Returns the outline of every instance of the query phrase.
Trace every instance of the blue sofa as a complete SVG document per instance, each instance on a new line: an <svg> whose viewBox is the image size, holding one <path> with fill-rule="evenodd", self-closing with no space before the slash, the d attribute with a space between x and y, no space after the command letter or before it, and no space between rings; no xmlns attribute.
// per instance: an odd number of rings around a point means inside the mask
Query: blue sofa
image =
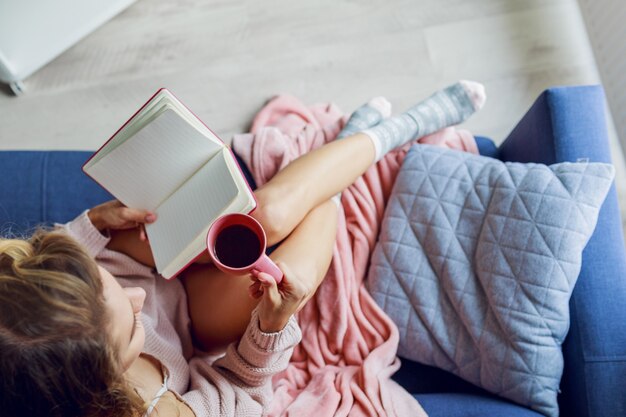
<svg viewBox="0 0 626 417"><path fill-rule="evenodd" d="M626 255L615 188L613 186L600 212L596 229L583 254L582 269L570 302L571 314L571 328L564 345L565 368L559 398L561 416L578 417L626 416ZM605 119L603 90L598 86L552 88L545 91L499 147L487 138L478 138L480 153L506 161L552 163L585 159L610 163L610 158ZM67 151L2 151L0 155L0 227L1 235L26 233L37 224L68 221L85 209L112 197L84 175L79 169L91 152ZM394 378L416 396L431 417L505 416L509 417L540 416L535 412L495 397L445 372L410 361L403 361L403 366Z"/></svg>

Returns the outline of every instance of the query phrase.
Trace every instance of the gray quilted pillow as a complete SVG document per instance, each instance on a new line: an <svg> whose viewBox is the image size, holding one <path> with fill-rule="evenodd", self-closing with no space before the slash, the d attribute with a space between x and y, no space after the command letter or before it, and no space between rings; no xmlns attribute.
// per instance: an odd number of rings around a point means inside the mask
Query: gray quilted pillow
<svg viewBox="0 0 626 417"><path fill-rule="evenodd" d="M490 158L424 145L415 145L408 154L399 173L384 217L380 237L374 252L367 282L369 292L400 328L399 355L449 371L472 383L551 417L558 415L557 394L563 367L561 346L569 327L569 299L580 270L582 250L594 230L599 210L613 180L614 170L611 165L599 163L564 163L553 165L506 163Z"/></svg>

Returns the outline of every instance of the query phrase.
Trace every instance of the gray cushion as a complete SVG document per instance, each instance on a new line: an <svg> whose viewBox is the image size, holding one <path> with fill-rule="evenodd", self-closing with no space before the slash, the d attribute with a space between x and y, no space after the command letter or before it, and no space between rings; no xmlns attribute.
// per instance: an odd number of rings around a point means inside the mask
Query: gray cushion
<svg viewBox="0 0 626 417"><path fill-rule="evenodd" d="M569 299L580 270L582 250L594 229L600 207L607 194L614 175L613 166L600 163L562 163L550 166L538 164L504 163L495 159L424 145L415 145L404 160L384 216L380 237L373 254L367 285L374 298L400 328L399 355L449 371L487 390L550 416L558 416L557 394L563 367L561 346L569 327Z"/></svg>

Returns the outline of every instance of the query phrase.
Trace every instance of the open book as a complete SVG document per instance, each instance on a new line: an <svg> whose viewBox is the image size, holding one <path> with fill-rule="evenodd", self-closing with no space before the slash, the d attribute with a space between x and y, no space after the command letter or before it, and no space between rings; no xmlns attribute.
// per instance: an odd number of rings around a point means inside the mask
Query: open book
<svg viewBox="0 0 626 417"><path fill-rule="evenodd" d="M158 272L167 279L174 277L205 250L207 231L214 220L223 214L235 212L248 213L256 207L256 200L243 175L231 150L207 127L166 89L161 89L113 135L83 166L83 171L128 207L151 210L157 214L157 221L146 225L146 231Z"/></svg>

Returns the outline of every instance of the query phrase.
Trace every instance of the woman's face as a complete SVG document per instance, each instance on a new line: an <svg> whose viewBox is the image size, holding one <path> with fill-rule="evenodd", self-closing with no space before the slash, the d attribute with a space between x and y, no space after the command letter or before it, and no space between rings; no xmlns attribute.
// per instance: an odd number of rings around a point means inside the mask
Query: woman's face
<svg viewBox="0 0 626 417"><path fill-rule="evenodd" d="M145 338L145 333L142 324L140 315L146 295L145 291L139 287L122 288L115 278L108 271L98 266L103 284L103 292L106 304L111 318L109 327L109 331L113 341L118 347L123 369L127 370L131 365L139 356L144 346Z"/></svg>

